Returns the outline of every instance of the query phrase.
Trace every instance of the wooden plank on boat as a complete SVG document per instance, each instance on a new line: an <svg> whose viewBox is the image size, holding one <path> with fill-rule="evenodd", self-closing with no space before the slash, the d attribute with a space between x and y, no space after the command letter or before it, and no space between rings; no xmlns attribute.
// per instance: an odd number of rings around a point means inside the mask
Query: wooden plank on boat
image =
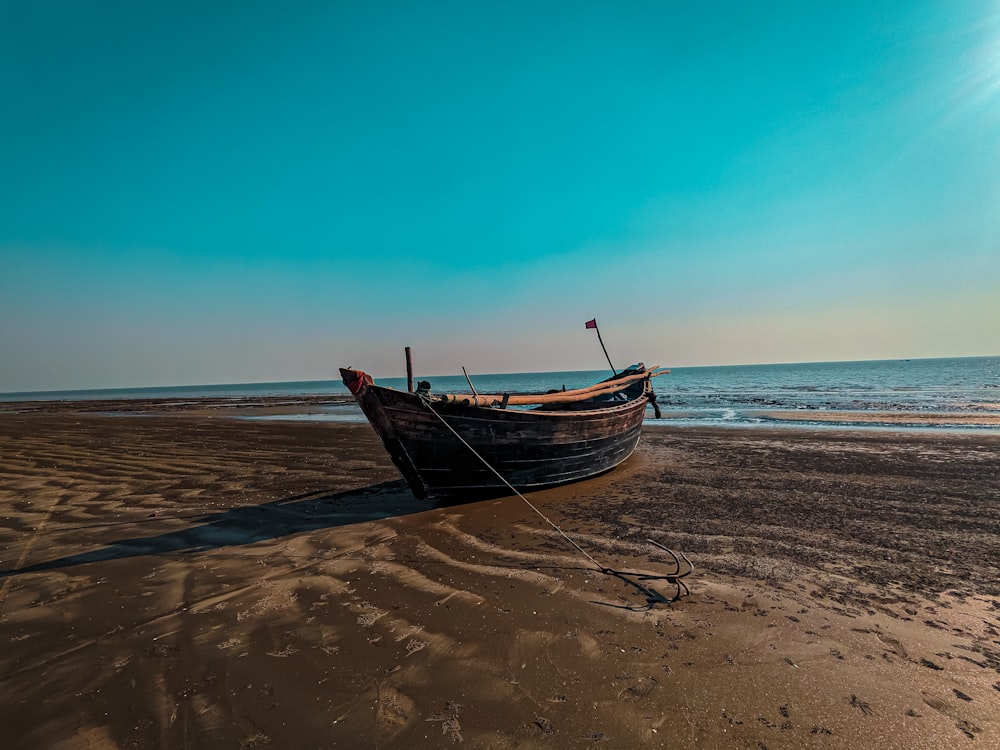
<svg viewBox="0 0 1000 750"><path fill-rule="evenodd" d="M669 374L669 370L654 371L657 367L650 370L581 389L574 389L555 393L531 395L442 394L437 397L443 403L471 406L494 406L503 403L516 406L573 403L588 400L600 395L607 395L623 390L644 379Z"/></svg>

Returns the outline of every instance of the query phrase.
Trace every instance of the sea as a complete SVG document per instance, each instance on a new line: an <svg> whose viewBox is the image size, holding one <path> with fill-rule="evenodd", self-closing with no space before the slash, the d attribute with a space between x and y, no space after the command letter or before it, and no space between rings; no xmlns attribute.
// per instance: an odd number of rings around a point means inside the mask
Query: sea
<svg viewBox="0 0 1000 750"><path fill-rule="evenodd" d="M664 418L652 421L670 425L727 426L855 426L860 429L970 430L1000 432L1000 426L989 426L1000 418L1000 357L951 358L693 367L677 367L652 382ZM241 399L327 395L348 396L348 391L339 380L8 393L0 395L0 401L157 399L182 400L206 397ZM479 393L533 392L584 387L610 376L610 370L471 375L473 384ZM353 403L339 403L315 409L313 413L269 418L360 422L365 420ZM434 393L470 392L464 375L429 376L417 373L416 380L429 380ZM378 384L405 389L405 377L376 378ZM952 419L937 417L929 419L929 415L954 415Z"/></svg>

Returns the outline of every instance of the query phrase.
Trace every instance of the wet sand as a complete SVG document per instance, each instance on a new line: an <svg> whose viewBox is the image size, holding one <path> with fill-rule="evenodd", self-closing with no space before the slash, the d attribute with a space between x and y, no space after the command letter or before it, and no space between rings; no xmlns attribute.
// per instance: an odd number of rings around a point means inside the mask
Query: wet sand
<svg viewBox="0 0 1000 750"><path fill-rule="evenodd" d="M981 405L981 410L967 413L955 412L940 413L930 412L883 411L879 412L851 411L830 411L812 410L782 411L774 410L756 412L759 417L766 420L786 422L806 422L837 423L845 425L912 425L922 427L941 427L995 428L1000 426L1000 406L993 404Z"/></svg>
<svg viewBox="0 0 1000 750"><path fill-rule="evenodd" d="M443 507L410 496L367 425L235 420L206 404L164 411L144 405L145 416L103 416L64 406L0 415L0 715L5 748L273 747L484 748L696 747L705 748L939 748L1000 746L1000 434L647 428L634 458L602 478L530 495L531 500L603 565L661 576L675 569L646 539L686 552L697 568L686 580L692 593L673 604L652 601L626 580L598 572L516 497ZM677 589L665 580L644 582L668 600Z"/></svg>

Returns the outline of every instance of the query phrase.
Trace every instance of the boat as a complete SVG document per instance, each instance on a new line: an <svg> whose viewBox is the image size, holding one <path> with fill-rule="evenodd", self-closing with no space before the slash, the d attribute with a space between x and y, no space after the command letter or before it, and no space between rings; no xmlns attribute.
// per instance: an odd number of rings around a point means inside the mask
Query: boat
<svg viewBox="0 0 1000 750"><path fill-rule="evenodd" d="M341 368L340 374L414 495L420 498L469 499L531 491L590 478L613 469L631 455L637 446L647 405L652 404L657 411L650 378L669 372L637 364L588 388L534 394L479 395L469 380L471 394L432 394L430 384L422 380L415 390L399 390L377 385L372 377L359 369Z"/></svg>

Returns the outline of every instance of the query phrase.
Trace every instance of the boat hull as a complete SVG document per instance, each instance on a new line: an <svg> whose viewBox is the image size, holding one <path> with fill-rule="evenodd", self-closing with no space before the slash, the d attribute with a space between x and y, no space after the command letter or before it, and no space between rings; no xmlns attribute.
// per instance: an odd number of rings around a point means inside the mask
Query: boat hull
<svg viewBox="0 0 1000 750"><path fill-rule="evenodd" d="M378 387L366 375L352 390L361 408L385 446L394 463L417 497L456 498L494 496L511 493L501 477L520 491L534 490L593 477L614 468L632 454L638 443L647 400L644 395L613 406L575 411L525 410L467 406L424 401L418 394Z"/></svg>

